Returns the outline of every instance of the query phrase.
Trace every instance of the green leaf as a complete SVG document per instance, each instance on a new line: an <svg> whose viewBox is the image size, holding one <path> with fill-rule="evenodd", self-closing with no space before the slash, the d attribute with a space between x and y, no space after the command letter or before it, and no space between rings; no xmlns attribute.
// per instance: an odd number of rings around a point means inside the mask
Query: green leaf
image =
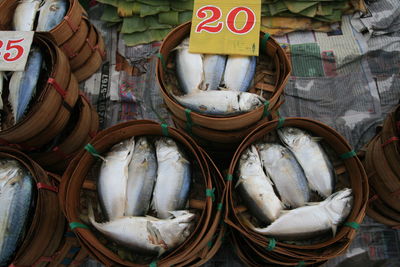
<svg viewBox="0 0 400 267"><path fill-rule="evenodd" d="M158 14L158 19L160 23L172 25L179 25L179 13L175 11L169 11L171 12L166 12Z"/></svg>
<svg viewBox="0 0 400 267"><path fill-rule="evenodd" d="M191 0L189 1L183 2L171 1L171 8L176 11L184 11L193 10L194 4L193 0Z"/></svg>
<svg viewBox="0 0 400 267"><path fill-rule="evenodd" d="M159 23L158 18L158 16L148 16L144 18L145 23L147 27L147 29L151 30L156 29L168 29L172 28L172 26L167 24L163 24Z"/></svg>
<svg viewBox="0 0 400 267"><path fill-rule="evenodd" d="M166 29L162 30L149 30L140 33L126 34L123 35L123 39L126 45L129 46L133 46L141 44L145 44L150 43L156 41L161 41L170 31L170 29Z"/></svg>
<svg viewBox="0 0 400 267"><path fill-rule="evenodd" d="M184 23L192 20L192 16L193 12L191 11L183 11L185 12L180 12L179 15L179 24L183 24Z"/></svg>
<svg viewBox="0 0 400 267"><path fill-rule="evenodd" d="M109 5L104 5L104 8L103 13L101 17L101 20L108 22L113 22L113 23L117 22L121 22L122 20L121 16L120 18L117 12L117 8L113 6Z"/></svg>
<svg viewBox="0 0 400 267"><path fill-rule="evenodd" d="M155 15L161 12L166 12L170 10L169 4L168 6L153 6L142 4L141 3L140 16L143 17L151 15Z"/></svg>
<svg viewBox="0 0 400 267"><path fill-rule="evenodd" d="M121 29L121 33L126 33L128 34L136 32L142 32L146 30L148 28L146 27L144 19L137 16L133 16L131 17L127 17L123 19L122 27Z"/></svg>

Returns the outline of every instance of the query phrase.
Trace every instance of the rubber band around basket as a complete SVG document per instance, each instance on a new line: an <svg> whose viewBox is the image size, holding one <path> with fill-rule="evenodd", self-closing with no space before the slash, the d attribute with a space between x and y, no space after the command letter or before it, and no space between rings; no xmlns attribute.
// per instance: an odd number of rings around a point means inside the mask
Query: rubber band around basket
<svg viewBox="0 0 400 267"><path fill-rule="evenodd" d="M168 70L167 69L167 68L163 55L161 53L157 53L156 55L160 60L164 71Z"/></svg>
<svg viewBox="0 0 400 267"><path fill-rule="evenodd" d="M149 266L150 267L157 267L157 263L158 262L154 261L150 263Z"/></svg>
<svg viewBox="0 0 400 267"><path fill-rule="evenodd" d="M75 58L78 54L78 53L72 51L67 44L64 44L62 47L63 51L65 52L69 59L71 59Z"/></svg>
<svg viewBox="0 0 400 267"><path fill-rule="evenodd" d="M305 266L305 261L300 261L296 266L298 267Z"/></svg>
<svg viewBox="0 0 400 267"><path fill-rule="evenodd" d="M269 33L265 33L261 41L261 49L264 54L266 51L266 47L267 43L268 39L269 41L270 35Z"/></svg>
<svg viewBox="0 0 400 267"><path fill-rule="evenodd" d="M37 183L37 189L43 189L48 190L53 192L58 193L59 190L58 189L56 186L53 186L42 183Z"/></svg>
<svg viewBox="0 0 400 267"><path fill-rule="evenodd" d="M68 158L68 155L63 152L58 146L57 146L53 148L52 151L58 154L63 158L65 159Z"/></svg>
<svg viewBox="0 0 400 267"><path fill-rule="evenodd" d="M379 197L376 193L375 195L368 199L368 203L372 202L380 198Z"/></svg>
<svg viewBox="0 0 400 267"><path fill-rule="evenodd" d="M47 83L51 84L56 91L64 98L66 97L66 91L63 89L61 87L54 78L49 78L47 82Z"/></svg>
<svg viewBox="0 0 400 267"><path fill-rule="evenodd" d="M264 102L264 106L262 118L264 118L268 116L269 114L270 116L270 112L268 110L270 103L268 100Z"/></svg>
<svg viewBox="0 0 400 267"><path fill-rule="evenodd" d="M358 230L360 228L360 224L356 222L347 222L343 225L349 227L350 227L356 230Z"/></svg>
<svg viewBox="0 0 400 267"><path fill-rule="evenodd" d="M277 129L279 129L283 127L285 120L285 118L284 117L280 117L278 120Z"/></svg>
<svg viewBox="0 0 400 267"><path fill-rule="evenodd" d="M78 222L71 222L69 225L69 228L70 226L71 230L75 230L77 228L88 229L90 228L86 225L82 223Z"/></svg>
<svg viewBox="0 0 400 267"><path fill-rule="evenodd" d="M65 16L64 19L67 23L73 32L75 32L80 28L75 25L74 24L71 20L69 16Z"/></svg>
<svg viewBox="0 0 400 267"><path fill-rule="evenodd" d="M393 136L395 137L392 137L385 141L381 146L383 147L393 142L398 141L400 140L400 138Z"/></svg>
<svg viewBox="0 0 400 267"><path fill-rule="evenodd" d="M92 146L89 142L87 145L85 145L84 149L87 151L93 156L97 157L102 158L101 156L93 146L93 144Z"/></svg>
<svg viewBox="0 0 400 267"><path fill-rule="evenodd" d="M232 181L233 179L233 175L231 174L227 174L226 179L226 181Z"/></svg>
<svg viewBox="0 0 400 267"><path fill-rule="evenodd" d="M73 112L73 107L70 106L72 105L70 105L65 101L63 101L62 104L67 110L68 111L71 113Z"/></svg>
<svg viewBox="0 0 400 267"><path fill-rule="evenodd" d="M222 203L218 203L217 207L217 211L221 211L223 208L223 204Z"/></svg>
<svg viewBox="0 0 400 267"><path fill-rule="evenodd" d="M211 198L214 203L215 199L215 196L214 191L215 193L215 188L211 188L213 189L206 189L206 195L207 197L211 197Z"/></svg>
<svg viewBox="0 0 400 267"><path fill-rule="evenodd" d="M276 239L272 238L270 238L269 241L269 243L266 249L268 250L266 251L273 251L273 250L276 246Z"/></svg>
<svg viewBox="0 0 400 267"><path fill-rule="evenodd" d="M168 125L166 124L161 124L162 134L167 137L169 136Z"/></svg>
<svg viewBox="0 0 400 267"><path fill-rule="evenodd" d="M347 159L351 158L356 156L356 152L353 150L350 151L345 153L339 156L340 158L344 160Z"/></svg>
<svg viewBox="0 0 400 267"><path fill-rule="evenodd" d="M186 123L186 130L191 134L192 134L193 120L192 122L191 113L192 111L189 109L185 109Z"/></svg>

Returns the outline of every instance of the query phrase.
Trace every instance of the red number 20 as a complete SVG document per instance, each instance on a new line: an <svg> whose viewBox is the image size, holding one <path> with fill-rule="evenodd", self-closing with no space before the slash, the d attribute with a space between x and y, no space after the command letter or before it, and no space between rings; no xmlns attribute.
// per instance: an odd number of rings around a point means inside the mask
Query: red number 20
<svg viewBox="0 0 400 267"><path fill-rule="evenodd" d="M24 38L17 40L8 40L7 43L6 47L6 51L11 51L9 50L14 49L16 50L16 54L13 58L11 55L13 55L9 52L4 53L3 57L5 61L9 62L13 62L21 58L24 52L24 48L21 46L16 44L24 41ZM0 47L1 49L4 43L1 40L0 42Z"/></svg>
<svg viewBox="0 0 400 267"><path fill-rule="evenodd" d="M229 11L226 21L227 27L232 33L241 35L250 32L254 27L256 22L256 18L255 14L252 10L247 7L235 7ZM223 22L218 22L216 26L207 25L218 21L222 17L222 13L220 9L216 6L208 5L200 8L196 13L197 17L204 20L198 24L195 30L196 33L200 33L203 30L210 33L217 33L221 31L223 27ZM246 22L244 26L240 29L237 28L235 24L237 17L240 12L245 12L246 16ZM206 18L207 14L206 11L211 11L211 17Z"/></svg>

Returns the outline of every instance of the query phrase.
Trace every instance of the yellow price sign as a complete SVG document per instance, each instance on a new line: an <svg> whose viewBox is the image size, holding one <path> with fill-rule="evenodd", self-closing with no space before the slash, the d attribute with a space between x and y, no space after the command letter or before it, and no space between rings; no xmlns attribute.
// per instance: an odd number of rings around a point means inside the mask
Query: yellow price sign
<svg viewBox="0 0 400 267"><path fill-rule="evenodd" d="M232 54L241 55L258 56L259 48L259 42L261 7L261 0L252 1L236 0L221 0L217 1L203 0L196 0L194 3L194 8L190 38L189 51L193 53L218 54Z"/></svg>

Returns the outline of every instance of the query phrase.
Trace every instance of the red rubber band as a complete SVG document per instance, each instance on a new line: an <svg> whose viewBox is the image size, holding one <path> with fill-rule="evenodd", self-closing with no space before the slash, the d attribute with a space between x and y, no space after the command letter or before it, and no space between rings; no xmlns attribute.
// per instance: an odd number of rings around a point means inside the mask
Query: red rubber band
<svg viewBox="0 0 400 267"><path fill-rule="evenodd" d="M72 59L78 55L78 53L74 52L73 52L65 43L62 47L64 51L67 55L70 58L68 59Z"/></svg>
<svg viewBox="0 0 400 267"><path fill-rule="evenodd" d="M380 198L379 197L376 193L375 195L370 198L369 197L368 203L372 202Z"/></svg>
<svg viewBox="0 0 400 267"><path fill-rule="evenodd" d="M82 98L83 97L85 101L89 104L90 104L90 102L86 95L82 92L80 90L79 94Z"/></svg>
<svg viewBox="0 0 400 267"><path fill-rule="evenodd" d="M75 32L79 29L78 27L74 25L69 16L65 16L64 19L67 23L73 32Z"/></svg>
<svg viewBox="0 0 400 267"><path fill-rule="evenodd" d="M390 138L381 145L383 147L393 142L398 141L400 140L400 138L396 137L392 137Z"/></svg>
<svg viewBox="0 0 400 267"><path fill-rule="evenodd" d="M89 132L89 136L90 138L94 138L97 134L97 132L95 131L91 131L93 132Z"/></svg>
<svg viewBox="0 0 400 267"><path fill-rule="evenodd" d="M52 186L42 183L37 183L37 188L39 189L43 189L55 192L56 193L58 193L58 188L56 186Z"/></svg>
<svg viewBox="0 0 400 267"><path fill-rule="evenodd" d="M48 83L52 85L57 92L64 98L66 97L66 91L63 89L61 87L56 81L54 78L49 78L48 81Z"/></svg>

